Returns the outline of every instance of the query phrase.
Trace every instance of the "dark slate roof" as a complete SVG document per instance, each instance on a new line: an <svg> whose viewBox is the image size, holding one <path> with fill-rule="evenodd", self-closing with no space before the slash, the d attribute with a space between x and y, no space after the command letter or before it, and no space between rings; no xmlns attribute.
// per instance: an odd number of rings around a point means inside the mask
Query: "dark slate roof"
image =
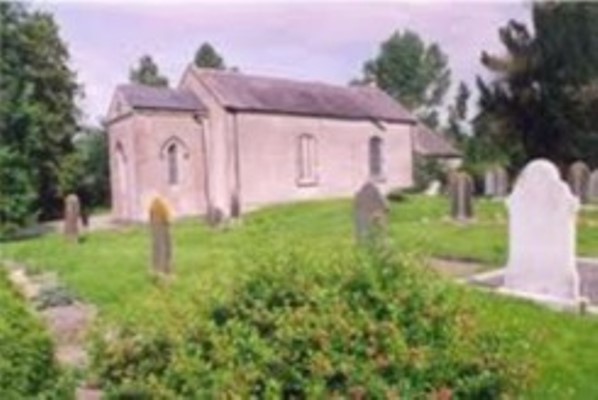
<svg viewBox="0 0 598 400"><path fill-rule="evenodd" d="M414 152L422 156L443 157L460 157L461 155L459 151L452 145L449 140L442 135L431 130L420 122L414 130Z"/></svg>
<svg viewBox="0 0 598 400"><path fill-rule="evenodd" d="M165 88L160 88L135 84L130 84L126 85L120 85L117 89L133 109L156 109L186 111L205 111L206 108L196 95L190 91L184 90Z"/></svg>
<svg viewBox="0 0 598 400"><path fill-rule="evenodd" d="M202 81L214 92L222 106L228 109L238 111L271 112L302 115L325 116L352 119L373 119L387 121L401 121L415 123L413 117L398 103L379 89L368 87L349 87L276 78L252 76L241 73L201 69L193 69Z"/></svg>

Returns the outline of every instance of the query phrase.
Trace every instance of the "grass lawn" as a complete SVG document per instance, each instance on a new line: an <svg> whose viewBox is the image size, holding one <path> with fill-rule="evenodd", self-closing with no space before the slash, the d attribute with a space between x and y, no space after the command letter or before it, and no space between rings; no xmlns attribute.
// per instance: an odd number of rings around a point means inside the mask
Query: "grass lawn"
<svg viewBox="0 0 598 400"><path fill-rule="evenodd" d="M0 258L22 261L37 269L57 271L64 282L79 296L97 305L105 318L113 322L131 320L141 324L175 322L175 318L169 317L177 307L184 308L190 297L224 296L239 277L250 272L256 263L243 262L249 259L262 259L265 253L305 249L317 256L343 251L353 245L353 225L350 201L333 201L304 203L270 208L248 215L238 227L214 231L195 221L185 221L176 224L173 229L176 278L167 288L154 285L148 275L149 253L149 236L146 227L132 227L119 232L97 232L88 235L81 245L68 245L60 235L50 235L34 239L1 244ZM598 387L594 380L598 367L598 319L556 313L519 301L477 294L485 323L497 325L497 329L523 329L531 331L537 339L531 345L538 362L539 380L528 396L532 398L598 398ZM507 224L504 206L499 202L483 201L477 202L477 220L473 223L461 226L447 219L448 201L442 198L428 198L416 196L392 205L390 233L394 248L403 252L429 256L466 259L483 263L489 268L503 265L507 251ZM598 257L598 210L584 211L579 224L578 247L581 255Z"/></svg>

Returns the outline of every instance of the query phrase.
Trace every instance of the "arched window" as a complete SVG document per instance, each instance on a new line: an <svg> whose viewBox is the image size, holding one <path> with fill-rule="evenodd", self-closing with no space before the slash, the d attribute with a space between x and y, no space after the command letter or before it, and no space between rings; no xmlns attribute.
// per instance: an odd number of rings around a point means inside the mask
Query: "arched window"
<svg viewBox="0 0 598 400"><path fill-rule="evenodd" d="M312 185L317 183L317 156L316 141L313 135L307 134L301 134L298 139L298 182L301 185Z"/></svg>
<svg viewBox="0 0 598 400"><path fill-rule="evenodd" d="M370 177L374 179L383 179L383 159L382 155L383 147L383 142L381 138L377 137L372 137L369 141L369 169Z"/></svg>
<svg viewBox="0 0 598 400"><path fill-rule="evenodd" d="M166 150L167 156L168 180L169 184L173 185L177 184L179 180L178 159L178 149L176 143L173 143L168 146Z"/></svg>

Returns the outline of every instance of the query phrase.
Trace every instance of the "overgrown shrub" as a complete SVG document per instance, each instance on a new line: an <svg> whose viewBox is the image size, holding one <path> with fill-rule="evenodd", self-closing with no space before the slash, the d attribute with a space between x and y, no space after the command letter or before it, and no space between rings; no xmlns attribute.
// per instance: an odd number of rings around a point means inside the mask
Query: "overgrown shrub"
<svg viewBox="0 0 598 400"><path fill-rule="evenodd" d="M492 399L516 394L528 383L530 367L518 337L508 332L491 331L480 325L465 290L446 283L410 261L387 255L358 254L329 260L310 260L304 255L293 254L263 263L258 273L245 280L228 299L208 307L209 312L192 313L185 328L171 332L159 330L153 333L128 330L97 340L93 349L93 370L113 398L147 397L174 398L201 398L215 394L236 398L328 398L335 395L344 398L429 398Z"/></svg>
<svg viewBox="0 0 598 400"><path fill-rule="evenodd" d="M72 381L68 376L63 375L55 363L53 356L53 346L49 336L40 323L27 309L23 302L11 288L6 278L4 271L0 269L0 399L14 399L37 398L56 399L71 398L73 393Z"/></svg>
<svg viewBox="0 0 598 400"><path fill-rule="evenodd" d="M415 157L414 162L414 191L419 192L424 190L434 181L444 182L446 176L446 172L441 162L433 158L419 157Z"/></svg>

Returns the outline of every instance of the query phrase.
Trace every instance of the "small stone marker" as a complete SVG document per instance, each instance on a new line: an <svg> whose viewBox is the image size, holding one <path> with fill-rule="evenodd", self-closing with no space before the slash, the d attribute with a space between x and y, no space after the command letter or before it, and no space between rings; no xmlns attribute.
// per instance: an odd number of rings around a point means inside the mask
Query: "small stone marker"
<svg viewBox="0 0 598 400"><path fill-rule="evenodd" d="M389 209L386 200L376 186L371 182L366 182L356 194L354 202L354 213L356 236L358 243L362 244L379 238L379 235L385 235L388 222L388 217Z"/></svg>
<svg viewBox="0 0 598 400"><path fill-rule="evenodd" d="M568 182L570 187L573 194L579 198L582 204L586 203L588 199L587 198L588 187L590 175L590 171L588 167L585 163L581 161L577 161L570 166L568 174Z"/></svg>
<svg viewBox="0 0 598 400"><path fill-rule="evenodd" d="M437 180L434 180L429 184L425 191L425 195L430 196L437 196L440 194L441 188L441 182Z"/></svg>
<svg viewBox="0 0 598 400"><path fill-rule="evenodd" d="M451 214L453 219L460 221L466 221L472 218L474 214L473 201L473 197L474 189L473 180L470 175L464 172L458 172L453 177L450 182L449 190L451 199Z"/></svg>
<svg viewBox="0 0 598 400"><path fill-rule="evenodd" d="M64 234L68 241L73 242L79 242L79 228L80 214L81 210L79 198L74 194L70 194L65 198L64 207Z"/></svg>
<svg viewBox="0 0 598 400"><path fill-rule="evenodd" d="M172 268L172 256L170 230L169 211L165 202L159 198L155 198L152 202L150 208L150 224L152 240L152 272L162 275L170 275Z"/></svg>
<svg viewBox="0 0 598 400"><path fill-rule="evenodd" d="M576 251L576 218L579 207L579 201L571 192L566 183L561 180L558 169L550 161L539 159L527 165L516 182L516 186L507 201L509 213L509 258L505 273L505 288L528 297L542 299L554 302L579 302L580 286L575 257Z"/></svg>
<svg viewBox="0 0 598 400"><path fill-rule="evenodd" d="M591 203L598 204L598 168L591 173L589 180L587 194L587 199L589 203Z"/></svg>

